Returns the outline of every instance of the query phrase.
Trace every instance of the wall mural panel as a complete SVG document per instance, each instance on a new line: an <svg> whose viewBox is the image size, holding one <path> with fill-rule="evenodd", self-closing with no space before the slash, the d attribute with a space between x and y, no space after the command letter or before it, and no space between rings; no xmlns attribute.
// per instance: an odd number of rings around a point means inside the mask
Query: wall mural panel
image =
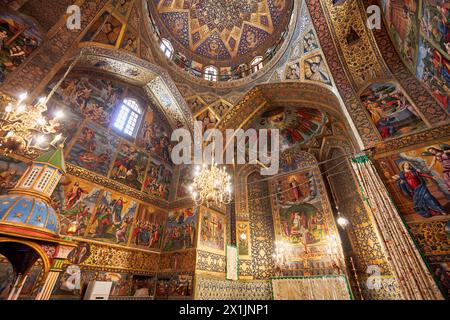
<svg viewBox="0 0 450 320"><path fill-rule="evenodd" d="M82 128L80 133L69 153L66 157L67 162L71 163L88 170L99 174L103 176L107 176L113 162L113 157L119 144L119 139L111 135L103 128L95 124L89 122Z"/></svg>
<svg viewBox="0 0 450 320"><path fill-rule="evenodd" d="M409 134L422 129L427 128L416 109L400 87L393 83L376 83L371 85L361 93L361 100L382 138L387 139Z"/></svg>
<svg viewBox="0 0 450 320"><path fill-rule="evenodd" d="M448 98L450 90L450 31L449 26L450 12L450 8L447 1L443 0L382 0L383 7L390 33L399 52L405 63L410 69L425 85L431 92L441 106L450 114L450 102Z"/></svg>
<svg viewBox="0 0 450 320"><path fill-rule="evenodd" d="M133 228L130 245L140 248L160 250L161 248L167 216L166 212L143 205L141 205L137 214Z"/></svg>
<svg viewBox="0 0 450 320"><path fill-rule="evenodd" d="M444 291L449 292L448 264L450 260L450 173L450 141L443 141L412 150L401 152L379 159L378 164L381 172L397 206L419 246L430 264Z"/></svg>
<svg viewBox="0 0 450 320"><path fill-rule="evenodd" d="M106 191L102 195L95 212L95 215L92 220L90 225L87 230L86 236L90 238L98 239L106 242L126 245L128 242L134 217L137 211L138 204L133 200L120 194L113 192Z"/></svg>
<svg viewBox="0 0 450 320"><path fill-rule="evenodd" d="M139 150L133 145L123 143L119 148L110 176L111 178L127 185L141 191L144 180L148 163L148 159L149 159L147 154Z"/></svg>
<svg viewBox="0 0 450 320"><path fill-rule="evenodd" d="M144 184L143 191L151 195L162 199L168 202L171 194L171 187L172 183L173 171L171 167L155 159L151 159L149 164L146 178Z"/></svg>
<svg viewBox="0 0 450 320"><path fill-rule="evenodd" d="M163 251L174 251L187 249L195 247L195 239L197 228L198 209L189 208L185 208L169 212L168 219L163 245Z"/></svg>
<svg viewBox="0 0 450 320"><path fill-rule="evenodd" d="M216 212L208 208L201 208L200 212L199 221L199 232L198 243L197 248L214 253L225 254L226 234L226 219L223 215Z"/></svg>
<svg viewBox="0 0 450 320"><path fill-rule="evenodd" d="M3 9L0 15L0 84L4 81L7 75L14 71L41 45L43 38L40 28L37 24L33 23L31 19Z"/></svg>

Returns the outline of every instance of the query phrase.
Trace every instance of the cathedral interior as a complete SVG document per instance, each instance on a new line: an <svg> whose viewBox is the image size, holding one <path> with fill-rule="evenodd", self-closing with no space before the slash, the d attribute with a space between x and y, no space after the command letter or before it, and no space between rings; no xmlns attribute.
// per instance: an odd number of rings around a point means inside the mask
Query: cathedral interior
<svg viewBox="0 0 450 320"><path fill-rule="evenodd" d="M0 0L0 300L447 300L450 294L450 2L441 0ZM250 152L252 147L265 145L278 166L274 175L263 174L269 163ZM177 132L187 132L195 147L180 150ZM212 151L198 162L176 160L190 158L196 148Z"/></svg>

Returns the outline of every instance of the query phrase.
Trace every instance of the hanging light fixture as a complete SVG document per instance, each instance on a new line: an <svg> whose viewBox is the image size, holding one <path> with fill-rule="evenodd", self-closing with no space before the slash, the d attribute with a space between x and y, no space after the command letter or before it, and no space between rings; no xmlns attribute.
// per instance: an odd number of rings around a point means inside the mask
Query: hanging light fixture
<svg viewBox="0 0 450 320"><path fill-rule="evenodd" d="M63 140L62 134L58 133L61 125L59 121L65 114L60 110L56 111L50 119L46 114L48 110L47 103L62 83L82 55L82 50L79 56L73 61L64 75L58 82L47 96L39 99L36 103L32 104L27 103L28 94L24 93L20 94L17 100L9 103L5 106L4 111L0 116L0 146L6 154L14 152L32 153L35 151L45 151L59 143Z"/></svg>
<svg viewBox="0 0 450 320"><path fill-rule="evenodd" d="M341 213L338 207L336 205L337 212L337 216L338 216L336 220L339 225L343 228L347 227L349 224L349 222L347 218L341 214Z"/></svg>
<svg viewBox="0 0 450 320"><path fill-rule="evenodd" d="M214 204L214 205L218 206L230 204L232 199L232 188L231 177L227 172L225 166L219 168L213 161L210 166L204 165L202 167L198 166L195 169L193 183L189 188L194 202L196 206L204 205L208 207Z"/></svg>

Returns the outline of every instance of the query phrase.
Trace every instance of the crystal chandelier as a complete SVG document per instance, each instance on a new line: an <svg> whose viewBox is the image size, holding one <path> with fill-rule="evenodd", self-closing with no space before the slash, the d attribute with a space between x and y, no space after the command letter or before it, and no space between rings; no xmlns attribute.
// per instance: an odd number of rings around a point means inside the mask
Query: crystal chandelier
<svg viewBox="0 0 450 320"><path fill-rule="evenodd" d="M58 122L64 115L62 111L56 111L51 119L47 116L47 103L61 85L82 55L83 51L81 50L79 55L73 60L63 76L53 88L48 96L40 98L37 103L31 104L26 103L27 97L27 93L22 93L16 101L8 103L4 108L3 112L0 116L0 147L6 154L14 152L19 153L31 154L37 151L47 151L50 147L61 143L63 139L62 135L58 131L62 125Z"/></svg>
<svg viewBox="0 0 450 320"><path fill-rule="evenodd" d="M62 135L57 132L60 126L59 119L63 118L63 111L58 111L54 114L52 119L49 119L44 115L47 111L47 98L40 98L36 104L28 106L25 102L27 97L26 93L20 95L19 99L14 103L9 103L5 108L3 113L0 118L0 130L2 134L0 138L0 147L4 149L6 153L21 151L30 153L32 149L43 150L48 150L51 145L54 145L62 140Z"/></svg>
<svg viewBox="0 0 450 320"><path fill-rule="evenodd" d="M220 168L213 162L211 166L203 165L203 167L198 166L195 168L193 184L189 188L191 192L192 198L196 206L205 205L208 207L212 205L220 206L230 204L232 199L232 191L231 176L226 171L225 166Z"/></svg>

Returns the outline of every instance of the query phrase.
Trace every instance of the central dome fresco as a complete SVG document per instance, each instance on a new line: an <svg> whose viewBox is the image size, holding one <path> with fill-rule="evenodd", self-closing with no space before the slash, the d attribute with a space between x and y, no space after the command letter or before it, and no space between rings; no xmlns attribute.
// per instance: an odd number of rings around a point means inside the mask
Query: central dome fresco
<svg viewBox="0 0 450 320"><path fill-rule="evenodd" d="M213 63L220 66L227 66L247 61L258 55L262 55L278 41L285 30L290 18L294 0L154 0L149 2L151 15L163 38L167 38L178 51L195 61L203 63Z"/></svg>

